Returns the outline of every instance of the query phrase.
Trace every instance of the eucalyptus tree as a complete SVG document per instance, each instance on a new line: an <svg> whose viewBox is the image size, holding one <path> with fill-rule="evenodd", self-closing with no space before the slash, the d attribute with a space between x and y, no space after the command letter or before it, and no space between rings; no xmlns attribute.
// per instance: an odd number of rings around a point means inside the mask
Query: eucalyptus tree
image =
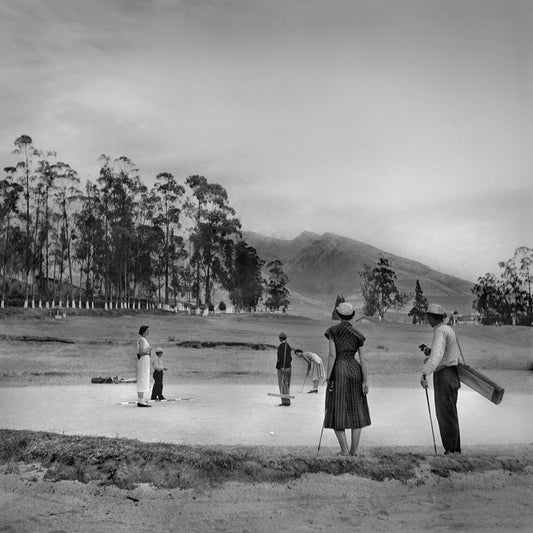
<svg viewBox="0 0 533 533"><path fill-rule="evenodd" d="M170 285L174 298L174 303L176 303L178 291L182 295L186 290L186 266L184 262L188 255L186 250L184 237L173 228L172 227L169 238L169 255L168 253L170 267L169 271L170 281Z"/></svg>
<svg viewBox="0 0 533 533"><path fill-rule="evenodd" d="M104 234L102 221L99 215L99 205L100 199L97 185L88 180L85 185L85 191L80 200L80 207L74 216L75 228L78 238L75 242L75 256L79 263L80 267L80 301L82 292L82 277L85 272L85 292L87 304L94 305L95 290L101 277L101 272L98 268L97 263L97 258L99 249L103 241Z"/></svg>
<svg viewBox="0 0 533 533"><path fill-rule="evenodd" d="M129 158L122 156L114 160L116 172L111 195L114 219L113 230L113 247L115 254L115 261L112 268L118 293L117 297L125 304L130 301L131 291L131 283L133 259L132 248L135 237L134 225L135 213L139 207L140 195L143 189L138 170Z"/></svg>
<svg viewBox="0 0 533 533"><path fill-rule="evenodd" d="M106 309L111 299L112 295L111 290L110 269L111 257L111 239L110 235L111 221L111 214L110 197L114 176L111 158L103 153L98 159L101 165L97 181L99 188L99 200L98 205L103 226L103 239L96 256L96 262L95 266L101 272L103 293Z"/></svg>
<svg viewBox="0 0 533 533"><path fill-rule="evenodd" d="M249 245L244 240L240 240L235 244L230 240L226 246L226 268L223 285L228 291L229 297L235 308L242 309L248 311L255 311L263 293L263 281L261 269L264 263L259 257L255 248Z"/></svg>
<svg viewBox="0 0 533 533"><path fill-rule="evenodd" d="M531 284L533 272L533 250L524 246L516 249L513 257L505 262L500 262L498 266L502 269L501 276L501 290L510 309L513 325L517 323L532 324L532 307Z"/></svg>
<svg viewBox="0 0 533 533"><path fill-rule="evenodd" d="M80 201L81 193L79 186L80 180L76 171L70 167L67 163L62 162L58 162L53 165L53 171L55 175L54 199L58 210L60 253L58 257L60 261L60 298L62 295L62 279L64 271L64 265L65 261L67 265L68 282L66 296L68 303L68 299L74 300L73 289L73 265L72 242L77 236L73 233L72 208L75 202Z"/></svg>
<svg viewBox="0 0 533 533"><path fill-rule="evenodd" d="M373 278L373 270L370 265L364 264L363 269L359 274L360 275L362 296L364 301L364 315L369 316L374 316L378 309L378 302L379 294L377 286Z"/></svg>
<svg viewBox="0 0 533 533"><path fill-rule="evenodd" d="M15 147L12 153L22 158L16 164L16 168L20 175L21 184L23 188L24 206L25 207L21 215L25 227L24 240L24 245L26 250L25 255L25 298L24 307L28 306L30 283L29 276L33 266L33 244L31 226L31 194L33 182L35 178L33 171L33 166L34 158L38 153L33 144L32 138L27 135L22 135L14 141Z"/></svg>
<svg viewBox="0 0 533 533"><path fill-rule="evenodd" d="M507 261L497 263L501 269L499 278L491 273L487 273L478 279L472 290L475 297L472 307L483 315L482 319L484 324L490 324L497 320L507 324L533 325L531 285L533 274L533 249L523 246L516 249L513 257Z"/></svg>
<svg viewBox="0 0 533 533"><path fill-rule="evenodd" d="M102 259L104 266L104 296L107 304L111 302L114 295L117 305L120 299L123 304L128 300L131 291L130 281L132 276L133 255L132 251L135 237L134 222L143 188L137 169L129 158L123 156L113 160L107 155L102 155L99 159L102 164L98 181L101 198L100 204L104 227L104 255Z"/></svg>
<svg viewBox="0 0 533 533"><path fill-rule="evenodd" d="M382 320L385 314L391 307L396 308L402 307L408 300L410 296L399 291L396 285L397 276L389 260L385 258L380 257L376 266L372 269L367 265L364 266L364 270L360 273L363 292L363 297L365 300L365 314L371 314L370 311L377 311L379 315L379 319Z"/></svg>
<svg viewBox="0 0 533 533"><path fill-rule="evenodd" d="M16 238L19 233L17 226L12 227L12 220L17 216L19 200L23 190L22 186L12 179L16 169L13 167L6 167L4 171L7 177L0 181L0 240L1 264L1 307L4 309L7 286L7 275L16 260L17 255Z"/></svg>
<svg viewBox="0 0 533 533"><path fill-rule="evenodd" d="M158 262L157 252L162 249L163 235L162 230L154 224L154 219L159 199L153 190L149 190L143 184L139 191L139 198L138 207L134 214L134 219L135 237L132 243L132 254L133 260L131 272L132 276L132 294L134 299L139 297L139 304L142 295L141 291L147 299L152 297L155 291L153 280L154 272L154 265Z"/></svg>
<svg viewBox="0 0 533 533"><path fill-rule="evenodd" d="M267 267L269 274L267 289L268 297L265 303L268 309L277 311L280 310L286 311L290 303L288 298L289 292L287 286L289 279L283 269L283 265L281 261L276 259L267 263Z"/></svg>
<svg viewBox="0 0 533 533"><path fill-rule="evenodd" d="M502 286L501 281L497 279L495 275L491 273L486 273L485 275L478 278L477 282L471 290L474 296L473 308L483 315L483 322L487 323L491 322L493 318L503 319L507 312L506 306L504 302L505 298L502 292Z"/></svg>
<svg viewBox="0 0 533 533"><path fill-rule="evenodd" d="M165 303L168 307L169 302L170 272L174 270L173 261L179 253L179 248L183 249L183 239L179 240L174 237L181 226L180 222L182 197L185 193L185 189L175 178L171 173L164 172L157 175L155 181L154 190L159 200L157 205L158 211L154 219L155 224L159 225L163 228L164 234L163 264L162 266L164 273Z"/></svg>
<svg viewBox="0 0 533 533"><path fill-rule="evenodd" d="M201 270L203 275L205 304L210 304L213 281L223 277L222 268L225 247L228 241L240 237L240 222L235 216L235 210L229 205L227 192L221 185L214 183L209 183L204 176L193 175L186 178L186 183L192 191L193 198L186 203L188 211L195 224L190 237L194 248L191 259L196 267L196 277L195 288L197 305L200 301Z"/></svg>
<svg viewBox="0 0 533 533"><path fill-rule="evenodd" d="M521 277L524 289L527 295L527 307L528 325L533 326L533 301L531 289L531 285L533 280L533 249L523 246L516 249L513 259L518 264L518 272Z"/></svg>
<svg viewBox="0 0 533 533"><path fill-rule="evenodd" d="M36 277L39 281L38 285L40 301L43 297L47 300L49 299L50 236L52 229L51 220L51 216L54 206L50 203L53 196L54 184L57 173L54 165L54 161L56 156L55 152L38 152L39 158L38 164L36 168L36 180L34 190L35 201L34 230L35 269L37 273Z"/></svg>

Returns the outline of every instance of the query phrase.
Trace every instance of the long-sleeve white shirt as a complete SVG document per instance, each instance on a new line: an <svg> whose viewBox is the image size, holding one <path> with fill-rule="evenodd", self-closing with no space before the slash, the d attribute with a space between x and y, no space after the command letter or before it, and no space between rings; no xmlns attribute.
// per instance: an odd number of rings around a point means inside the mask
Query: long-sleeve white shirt
<svg viewBox="0 0 533 533"><path fill-rule="evenodd" d="M424 365L423 372L426 376L445 367L457 365L459 361L460 351L456 336L454 330L449 326L441 322L433 328L433 337L430 356Z"/></svg>

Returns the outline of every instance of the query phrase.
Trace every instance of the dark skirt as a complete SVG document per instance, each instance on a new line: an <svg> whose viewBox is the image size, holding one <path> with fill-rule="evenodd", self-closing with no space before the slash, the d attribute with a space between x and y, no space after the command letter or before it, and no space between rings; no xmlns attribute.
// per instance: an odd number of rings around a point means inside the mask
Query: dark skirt
<svg viewBox="0 0 533 533"><path fill-rule="evenodd" d="M366 395L363 394L362 385L362 371L359 363L352 354L339 354L336 359L331 378L326 394L326 410L324 427L338 430L362 428L371 424Z"/></svg>

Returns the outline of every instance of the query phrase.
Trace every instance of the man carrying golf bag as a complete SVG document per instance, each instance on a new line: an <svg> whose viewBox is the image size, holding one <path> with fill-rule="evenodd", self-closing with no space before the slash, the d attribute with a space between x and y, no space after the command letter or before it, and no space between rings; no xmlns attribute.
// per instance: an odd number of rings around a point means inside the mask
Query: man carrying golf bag
<svg viewBox="0 0 533 533"><path fill-rule="evenodd" d="M452 453L461 453L460 434L457 410L457 399L460 382L457 370L460 354L459 346L453 329L444 323L446 312L439 304L430 304L426 312L429 323L433 329L433 337L431 349L424 344L419 346L426 356L421 379L421 386L428 389L427 377L433 373L434 397L436 412L442 443L445 450L445 455Z"/></svg>

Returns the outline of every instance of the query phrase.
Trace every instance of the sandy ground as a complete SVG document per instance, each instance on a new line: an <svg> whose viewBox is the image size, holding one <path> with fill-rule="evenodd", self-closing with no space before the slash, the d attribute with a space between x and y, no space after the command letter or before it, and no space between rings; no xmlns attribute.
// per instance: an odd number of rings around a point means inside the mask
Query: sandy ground
<svg viewBox="0 0 533 533"><path fill-rule="evenodd" d="M233 482L212 490L163 490L144 484L131 491L69 481L53 482L43 480L44 470L40 465L20 465L6 469L0 479L0 531L7 532L181 531L194 532L243 532L300 531L379 532L458 531L487 532L530 531L533 520L533 468L521 475L499 471L471 474L455 474L446 480L421 471L419 479L406 485L394 480L378 482L349 475L310 474L286 484ZM63 433L129 437L145 441L282 446L309 446L309 454L315 454L321 425L324 390L315 396L297 390L290 409L278 407L278 399L266 396L274 388L269 385L168 385L166 395L186 400L156 403L149 410L121 404L135 398L135 384L106 385L21 387L0 389L0 404L14 406L0 415L3 428L47 430ZM529 422L533 403L533 395L509 393L498 407L470 391L463 390L459 401L465 454L486 444L507 451L511 447L517 455L532 454L533 427ZM363 432L360 453L375 446L412 446L414 452L431 455L433 448L425 395L422 390L383 388L372 390L369 400L374 423ZM333 432L325 430L320 454L334 455L338 450Z"/></svg>
<svg viewBox="0 0 533 533"><path fill-rule="evenodd" d="M4 387L0 389L0 405L10 406L0 412L0 426L9 429L27 429L60 433L132 438L144 441L170 442L180 444L264 445L271 446L312 446L318 443L324 412L324 387L316 394L307 394L308 388L292 387L293 400L290 408L278 407L279 399L266 394L278 392L273 384L214 384L172 384L165 387L165 395L178 401L154 402L151 409L139 409L134 405L120 405L136 399L135 384L104 384L26 387ZM372 388L368 398L373 424L362 431L361 446L433 446L427 402L423 389L419 388ZM495 405L463 385L458 404L461 422L463 446L486 444L516 444L533 442L533 426L530 422L533 409L533 394L506 393L501 404ZM322 445L336 448L337 444L333 431L325 430ZM437 423L430 390L430 404L437 442L440 446Z"/></svg>

